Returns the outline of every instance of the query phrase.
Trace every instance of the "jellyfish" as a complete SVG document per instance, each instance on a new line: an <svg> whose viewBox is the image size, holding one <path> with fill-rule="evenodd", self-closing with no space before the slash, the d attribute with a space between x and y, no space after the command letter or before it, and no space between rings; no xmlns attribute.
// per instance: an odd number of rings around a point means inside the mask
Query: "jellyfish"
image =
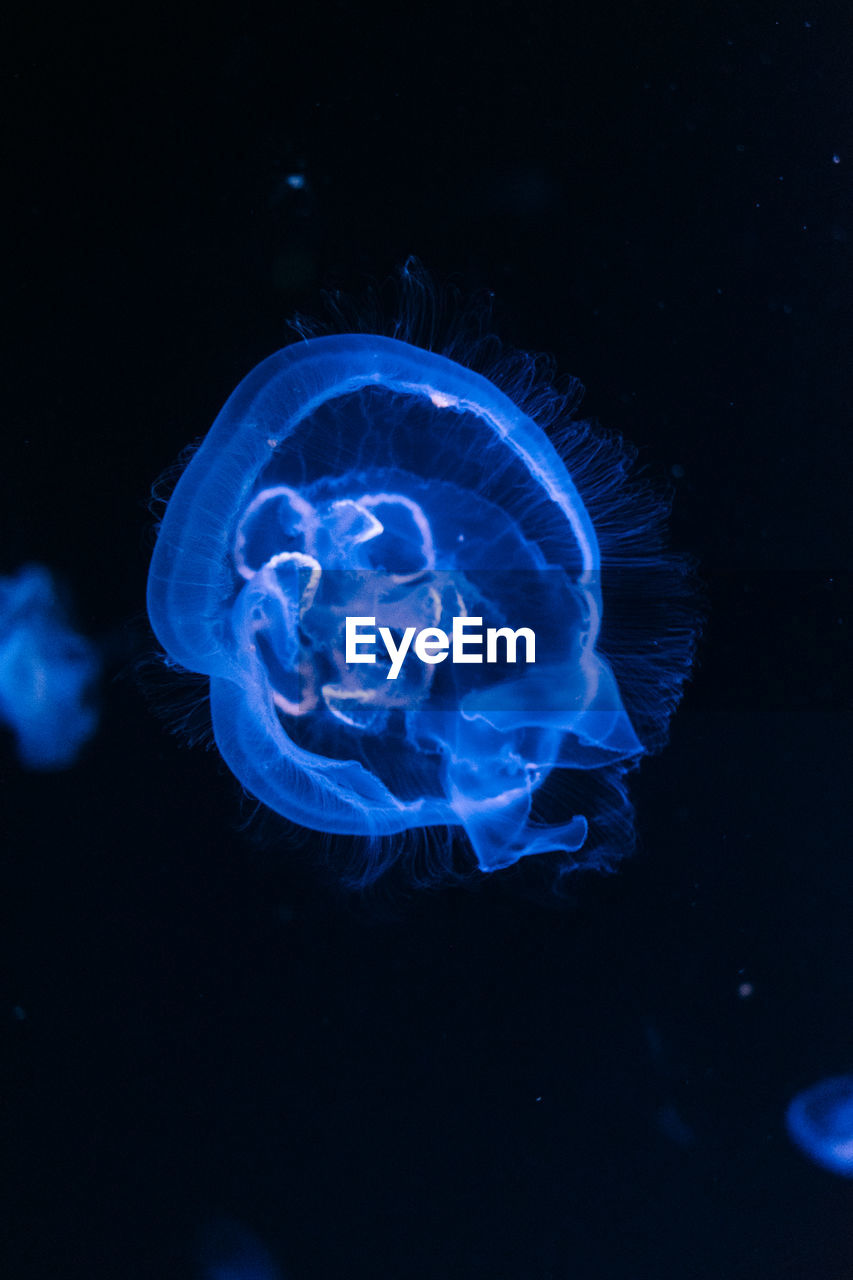
<svg viewBox="0 0 853 1280"><path fill-rule="evenodd" d="M228 1217L215 1219L206 1224L200 1233L198 1245L198 1280L281 1280L282 1273L263 1243L247 1227Z"/></svg>
<svg viewBox="0 0 853 1280"><path fill-rule="evenodd" d="M659 741L690 666L696 627L684 603L688 568L662 548L665 501L630 480L631 451L571 416L577 388L562 396L538 382L532 357L506 356L485 374L474 368L483 351L429 350L398 330L395 337L373 332L311 333L263 361L236 388L176 485L162 520L149 574L147 612L170 662L209 679L213 733L220 752L247 792L290 821L335 836L365 838L356 881L367 883L396 859L395 838L413 830L462 832L481 872L494 872L537 854L554 854L563 866L605 865L627 849L630 807L623 776ZM623 596L611 657L602 645L608 572Z"/></svg>
<svg viewBox="0 0 853 1280"><path fill-rule="evenodd" d="M787 1108L786 1123L789 1136L798 1148L813 1161L831 1172L853 1178L853 1076L839 1076L825 1079L796 1094Z"/></svg>
<svg viewBox="0 0 853 1280"><path fill-rule="evenodd" d="M70 766L95 730L98 718L93 694L101 663L95 647L71 627L55 577L45 566L29 565L0 580L0 723L13 733L20 764L33 770L59 770Z"/></svg>

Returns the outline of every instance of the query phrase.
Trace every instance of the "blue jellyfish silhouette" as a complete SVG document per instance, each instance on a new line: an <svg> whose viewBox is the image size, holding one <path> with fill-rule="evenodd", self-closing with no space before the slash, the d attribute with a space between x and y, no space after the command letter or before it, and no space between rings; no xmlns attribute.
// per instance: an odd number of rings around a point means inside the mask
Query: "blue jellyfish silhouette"
<svg viewBox="0 0 853 1280"><path fill-rule="evenodd" d="M206 1224L200 1234L198 1252L198 1280L281 1280L282 1273L265 1246L250 1230L231 1218L218 1218Z"/></svg>
<svg viewBox="0 0 853 1280"><path fill-rule="evenodd" d="M840 1076L825 1079L795 1095L788 1107L786 1114L787 1131L792 1140L809 1158L829 1171L847 1177L853 1177L853 1076Z"/></svg>
<svg viewBox="0 0 853 1280"><path fill-rule="evenodd" d="M577 385L564 397L537 381L532 357L510 356L485 376L455 359L376 332L309 337L265 359L235 390L177 484L162 521L149 575L148 610L155 633L175 664L209 677L213 728L221 754L247 790L281 815L316 831L370 837L352 878L366 883L397 856L393 844L374 839L424 827L462 828L483 872L506 867L528 855L556 851L565 866L604 865L630 848L630 810L622 777L644 751L659 744L691 662L696 620L685 606L688 567L661 549L666 503L629 480L630 451L570 418ZM600 643L608 572L623 603L610 659ZM551 440L544 428L562 418L562 434ZM553 776L568 772L576 782L561 790ZM578 788L577 779L593 775L597 785Z"/></svg>
<svg viewBox="0 0 853 1280"><path fill-rule="evenodd" d="M62 769L71 765L96 728L97 713L92 697L101 662L93 645L71 628L52 573L44 566L29 565L0 580L0 723L13 732L20 764L38 770Z"/></svg>

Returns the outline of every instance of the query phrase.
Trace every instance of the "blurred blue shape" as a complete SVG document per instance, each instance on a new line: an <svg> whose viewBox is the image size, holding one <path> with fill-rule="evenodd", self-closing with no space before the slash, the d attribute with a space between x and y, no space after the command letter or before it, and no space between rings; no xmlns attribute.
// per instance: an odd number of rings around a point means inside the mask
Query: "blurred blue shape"
<svg viewBox="0 0 853 1280"><path fill-rule="evenodd" d="M218 1218L205 1225L200 1235L198 1255L198 1280L283 1280L281 1271L266 1248L250 1230L231 1218Z"/></svg>
<svg viewBox="0 0 853 1280"><path fill-rule="evenodd" d="M54 577L46 567L31 564L0 580L0 722L13 732L19 760L25 767L38 770L55 770L69 767L95 730L98 716L94 701L94 690L101 663L94 646L71 627Z"/></svg>
<svg viewBox="0 0 853 1280"><path fill-rule="evenodd" d="M798 1093L789 1104L786 1115L787 1130L793 1142L813 1161L828 1170L846 1177L853 1177L853 1076L830 1077Z"/></svg>

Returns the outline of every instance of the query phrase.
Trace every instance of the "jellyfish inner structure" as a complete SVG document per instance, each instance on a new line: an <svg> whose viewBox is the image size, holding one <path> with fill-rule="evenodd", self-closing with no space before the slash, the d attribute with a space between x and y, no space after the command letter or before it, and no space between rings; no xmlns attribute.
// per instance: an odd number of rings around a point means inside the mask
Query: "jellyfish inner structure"
<svg viewBox="0 0 853 1280"><path fill-rule="evenodd" d="M542 851L578 852L587 838L587 815L570 811L545 824L536 815L534 798L555 771L627 768L644 750L598 642L603 613L601 553L596 531L569 471L543 429L492 381L446 357L385 336L349 334L298 342L259 364L232 394L169 500L150 570L148 608L154 630L173 662L209 677L213 729L220 752L244 787L279 814L318 831L375 837L434 826L464 829L481 870L492 871Z"/></svg>

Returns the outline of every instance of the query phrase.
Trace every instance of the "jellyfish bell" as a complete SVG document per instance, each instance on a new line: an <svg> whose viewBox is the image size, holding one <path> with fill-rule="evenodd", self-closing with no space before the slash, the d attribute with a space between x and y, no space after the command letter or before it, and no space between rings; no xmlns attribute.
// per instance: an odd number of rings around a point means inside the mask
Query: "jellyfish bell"
<svg viewBox="0 0 853 1280"><path fill-rule="evenodd" d="M659 633L637 648L646 700L635 723L614 668L601 647L606 560L590 509L566 460L542 427L543 389L514 395L454 358L376 333L342 333L298 342L263 361L235 390L178 483L162 521L149 575L148 608L153 628L172 661L209 678L213 727L219 750L244 787L275 811L314 830L375 838L435 826L464 830L481 871L504 868L533 853L562 853L573 865L585 861L591 815L575 811L542 818L536 800L553 771L609 771L615 781L610 803L623 808L629 803L618 781L646 749L642 726L668 718L691 662L692 636ZM602 472L600 445L593 496L605 494L613 530L614 491L624 486L626 454L612 448L609 474ZM368 620L385 649L353 648L358 620ZM627 491L623 533L636 522ZM365 863L364 879L394 858ZM592 439L581 427L575 444Z"/></svg>
<svg viewBox="0 0 853 1280"><path fill-rule="evenodd" d="M799 1149L815 1163L831 1172L853 1179L853 1075L826 1078L795 1095L789 1104L786 1114L786 1124L789 1136Z"/></svg>
<svg viewBox="0 0 853 1280"><path fill-rule="evenodd" d="M282 1272L264 1243L246 1226L231 1217L216 1217L203 1224L198 1234L196 1280L282 1280Z"/></svg>

